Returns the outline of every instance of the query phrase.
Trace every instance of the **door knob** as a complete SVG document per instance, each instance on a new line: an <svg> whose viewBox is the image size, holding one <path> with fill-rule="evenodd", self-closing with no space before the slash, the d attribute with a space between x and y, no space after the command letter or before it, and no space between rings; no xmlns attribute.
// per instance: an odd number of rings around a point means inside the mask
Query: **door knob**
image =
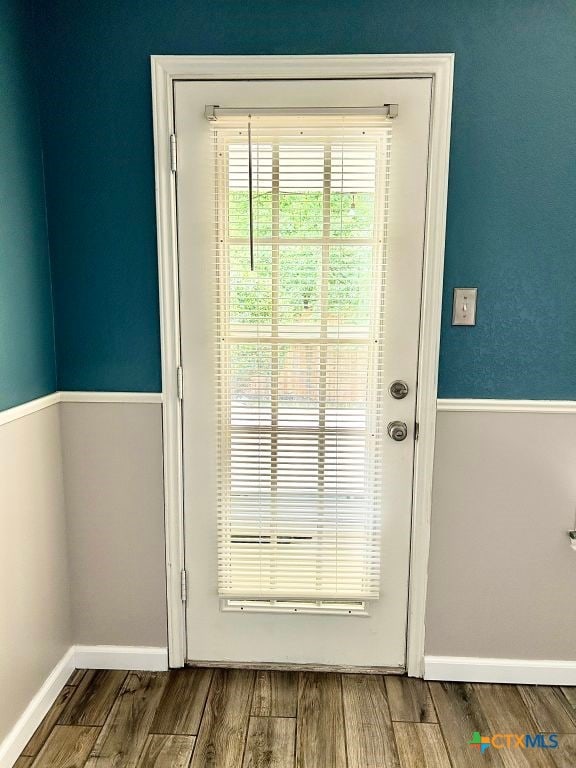
<svg viewBox="0 0 576 768"><path fill-rule="evenodd" d="M406 422L397 421L393 421L388 424L387 430L390 438L395 441L402 441L406 439L408 432L408 428Z"/></svg>
<svg viewBox="0 0 576 768"><path fill-rule="evenodd" d="M409 391L409 388L406 382L402 380L395 380L390 384L389 388L389 392L392 397L397 400L404 399L407 395Z"/></svg>

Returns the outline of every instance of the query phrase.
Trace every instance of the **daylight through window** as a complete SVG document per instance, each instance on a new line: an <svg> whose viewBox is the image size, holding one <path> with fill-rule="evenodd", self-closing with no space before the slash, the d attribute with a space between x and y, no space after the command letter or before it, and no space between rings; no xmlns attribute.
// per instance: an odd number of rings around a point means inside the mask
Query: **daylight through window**
<svg viewBox="0 0 576 768"><path fill-rule="evenodd" d="M247 121L236 118L214 122L215 210L217 396L219 427L219 595L241 599L377 599L379 586L383 425L381 409L385 278L391 136L391 122L382 118L284 118L252 119L249 152ZM251 270L250 207L253 213L253 266ZM249 196L249 176L252 180L252 207Z"/></svg>

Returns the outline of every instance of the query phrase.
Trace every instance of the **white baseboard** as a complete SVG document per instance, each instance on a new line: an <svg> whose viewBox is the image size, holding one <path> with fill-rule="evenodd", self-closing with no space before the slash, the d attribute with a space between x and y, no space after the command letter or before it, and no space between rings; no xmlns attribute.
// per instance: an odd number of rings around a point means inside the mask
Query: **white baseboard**
<svg viewBox="0 0 576 768"><path fill-rule="evenodd" d="M86 646L80 645L71 647L54 668L28 705L14 726L0 745L0 768L11 768L30 739L62 689L75 668L157 671L168 670L168 650L162 647L114 646Z"/></svg>
<svg viewBox="0 0 576 768"><path fill-rule="evenodd" d="M533 660L494 658L426 656L424 678L428 680L448 681L549 685L557 685L576 686L576 661L548 660Z"/></svg>
<svg viewBox="0 0 576 768"><path fill-rule="evenodd" d="M59 694L75 667L75 650L72 646L57 664L32 699L16 723L0 745L0 768L11 768Z"/></svg>
<svg viewBox="0 0 576 768"><path fill-rule="evenodd" d="M168 650L164 647L112 646L101 645L95 646L77 645L75 649L75 668L86 669L137 670L150 671L164 671L168 669Z"/></svg>

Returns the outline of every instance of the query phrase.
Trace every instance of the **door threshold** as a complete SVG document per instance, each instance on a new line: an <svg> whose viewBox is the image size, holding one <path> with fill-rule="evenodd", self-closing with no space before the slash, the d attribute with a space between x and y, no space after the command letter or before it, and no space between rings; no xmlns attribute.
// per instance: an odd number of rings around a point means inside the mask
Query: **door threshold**
<svg viewBox="0 0 576 768"><path fill-rule="evenodd" d="M292 671L309 672L330 672L354 674L369 674L406 675L406 666L363 666L304 663L304 664L292 663L258 662L187 660L184 666L199 668L219 668L240 669L262 671L283 671L288 672Z"/></svg>

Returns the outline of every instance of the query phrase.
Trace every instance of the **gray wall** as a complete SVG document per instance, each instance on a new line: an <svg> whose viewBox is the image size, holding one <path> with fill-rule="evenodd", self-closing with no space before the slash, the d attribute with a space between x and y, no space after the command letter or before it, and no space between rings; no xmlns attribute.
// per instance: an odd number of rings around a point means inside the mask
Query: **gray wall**
<svg viewBox="0 0 576 768"><path fill-rule="evenodd" d="M576 502L576 414L438 413L427 615L426 654L535 659L576 659L576 611L572 608L576 582L576 554L569 547L566 531L573 525ZM62 425L71 566L74 642L89 644L166 645L166 627L161 435L161 406L147 404L99 404L71 403L60 405Z"/></svg>
<svg viewBox="0 0 576 768"><path fill-rule="evenodd" d="M576 553L570 549L566 531L573 527L576 504L576 415L528 413L444 413L438 413L426 633L426 654L439 655L576 660L576 611L573 604L576 591Z"/></svg>
<svg viewBox="0 0 576 768"><path fill-rule="evenodd" d="M52 406L0 426L0 582L3 586L0 602L0 738L1 742L71 644L166 646L161 405L68 403Z"/></svg>
<svg viewBox="0 0 576 768"><path fill-rule="evenodd" d="M73 636L76 644L102 644L166 646L166 590L165 585L161 406L153 404L99 403L65 403L60 405L62 430L72 594Z"/></svg>
<svg viewBox="0 0 576 768"><path fill-rule="evenodd" d="M66 543L66 530L60 445L59 406L55 405L0 426L0 582L3 586L0 601L0 741L8 732L72 642Z"/></svg>

